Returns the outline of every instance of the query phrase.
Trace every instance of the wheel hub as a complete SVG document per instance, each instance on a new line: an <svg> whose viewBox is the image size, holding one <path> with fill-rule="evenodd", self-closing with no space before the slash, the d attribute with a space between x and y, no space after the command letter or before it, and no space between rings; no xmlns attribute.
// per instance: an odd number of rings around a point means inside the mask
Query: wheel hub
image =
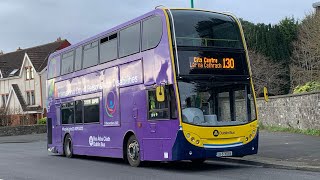
<svg viewBox="0 0 320 180"><path fill-rule="evenodd" d="M137 141L134 141L130 143L128 147L128 154L131 160L132 159L134 161L138 159L139 155L139 145Z"/></svg>

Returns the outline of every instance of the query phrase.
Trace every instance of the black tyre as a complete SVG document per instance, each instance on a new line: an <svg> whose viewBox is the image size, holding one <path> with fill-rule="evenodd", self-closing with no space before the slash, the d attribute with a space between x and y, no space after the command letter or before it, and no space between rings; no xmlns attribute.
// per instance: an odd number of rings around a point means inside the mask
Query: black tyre
<svg viewBox="0 0 320 180"><path fill-rule="evenodd" d="M65 137L63 146L64 154L66 157L71 158L73 155L73 146L71 137L68 133L68 135L65 136L67 137Z"/></svg>
<svg viewBox="0 0 320 180"><path fill-rule="evenodd" d="M202 164L207 160L205 159L193 159L191 160L193 164Z"/></svg>
<svg viewBox="0 0 320 180"><path fill-rule="evenodd" d="M131 166L136 167L140 166L141 165L140 146L138 141L134 135L133 135L128 139L126 151L127 160Z"/></svg>

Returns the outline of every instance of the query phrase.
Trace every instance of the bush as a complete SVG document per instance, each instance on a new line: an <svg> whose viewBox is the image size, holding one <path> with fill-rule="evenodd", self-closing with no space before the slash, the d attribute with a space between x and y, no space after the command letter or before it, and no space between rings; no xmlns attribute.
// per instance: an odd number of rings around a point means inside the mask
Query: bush
<svg viewBox="0 0 320 180"><path fill-rule="evenodd" d="M45 116L44 118L38 119L37 124L46 124L47 118Z"/></svg>
<svg viewBox="0 0 320 180"><path fill-rule="evenodd" d="M296 94L296 93L311 92L320 91L320 82L312 81L314 82L309 82L304 85L300 86L298 86L295 88L293 93Z"/></svg>

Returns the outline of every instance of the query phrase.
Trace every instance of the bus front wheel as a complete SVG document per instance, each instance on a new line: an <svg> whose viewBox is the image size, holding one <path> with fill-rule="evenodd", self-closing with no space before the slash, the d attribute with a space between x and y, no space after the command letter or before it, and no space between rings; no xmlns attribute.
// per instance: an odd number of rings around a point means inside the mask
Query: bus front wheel
<svg viewBox="0 0 320 180"><path fill-rule="evenodd" d="M64 144L63 147L64 151L64 155L69 158L71 158L73 155L73 149L71 136L68 134L67 134L64 140Z"/></svg>
<svg viewBox="0 0 320 180"><path fill-rule="evenodd" d="M127 148L126 152L127 156L127 159L130 165L134 167L137 167L141 165L140 150L140 146L138 141L134 135L132 135L128 140L127 144Z"/></svg>

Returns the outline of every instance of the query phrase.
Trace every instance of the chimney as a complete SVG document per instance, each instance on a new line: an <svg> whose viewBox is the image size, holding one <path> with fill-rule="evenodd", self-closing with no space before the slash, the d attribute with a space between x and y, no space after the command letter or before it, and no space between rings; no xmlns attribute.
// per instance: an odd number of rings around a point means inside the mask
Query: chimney
<svg viewBox="0 0 320 180"><path fill-rule="evenodd" d="M319 14L320 12L320 2L317 2L313 4L313 6L316 10L316 13Z"/></svg>
<svg viewBox="0 0 320 180"><path fill-rule="evenodd" d="M63 41L62 40L61 37L58 37L56 41L59 42Z"/></svg>
<svg viewBox="0 0 320 180"><path fill-rule="evenodd" d="M3 55L4 53L1 49L0 51L0 55Z"/></svg>
<svg viewBox="0 0 320 180"><path fill-rule="evenodd" d="M22 50L21 47L18 47L16 51L18 51Z"/></svg>

